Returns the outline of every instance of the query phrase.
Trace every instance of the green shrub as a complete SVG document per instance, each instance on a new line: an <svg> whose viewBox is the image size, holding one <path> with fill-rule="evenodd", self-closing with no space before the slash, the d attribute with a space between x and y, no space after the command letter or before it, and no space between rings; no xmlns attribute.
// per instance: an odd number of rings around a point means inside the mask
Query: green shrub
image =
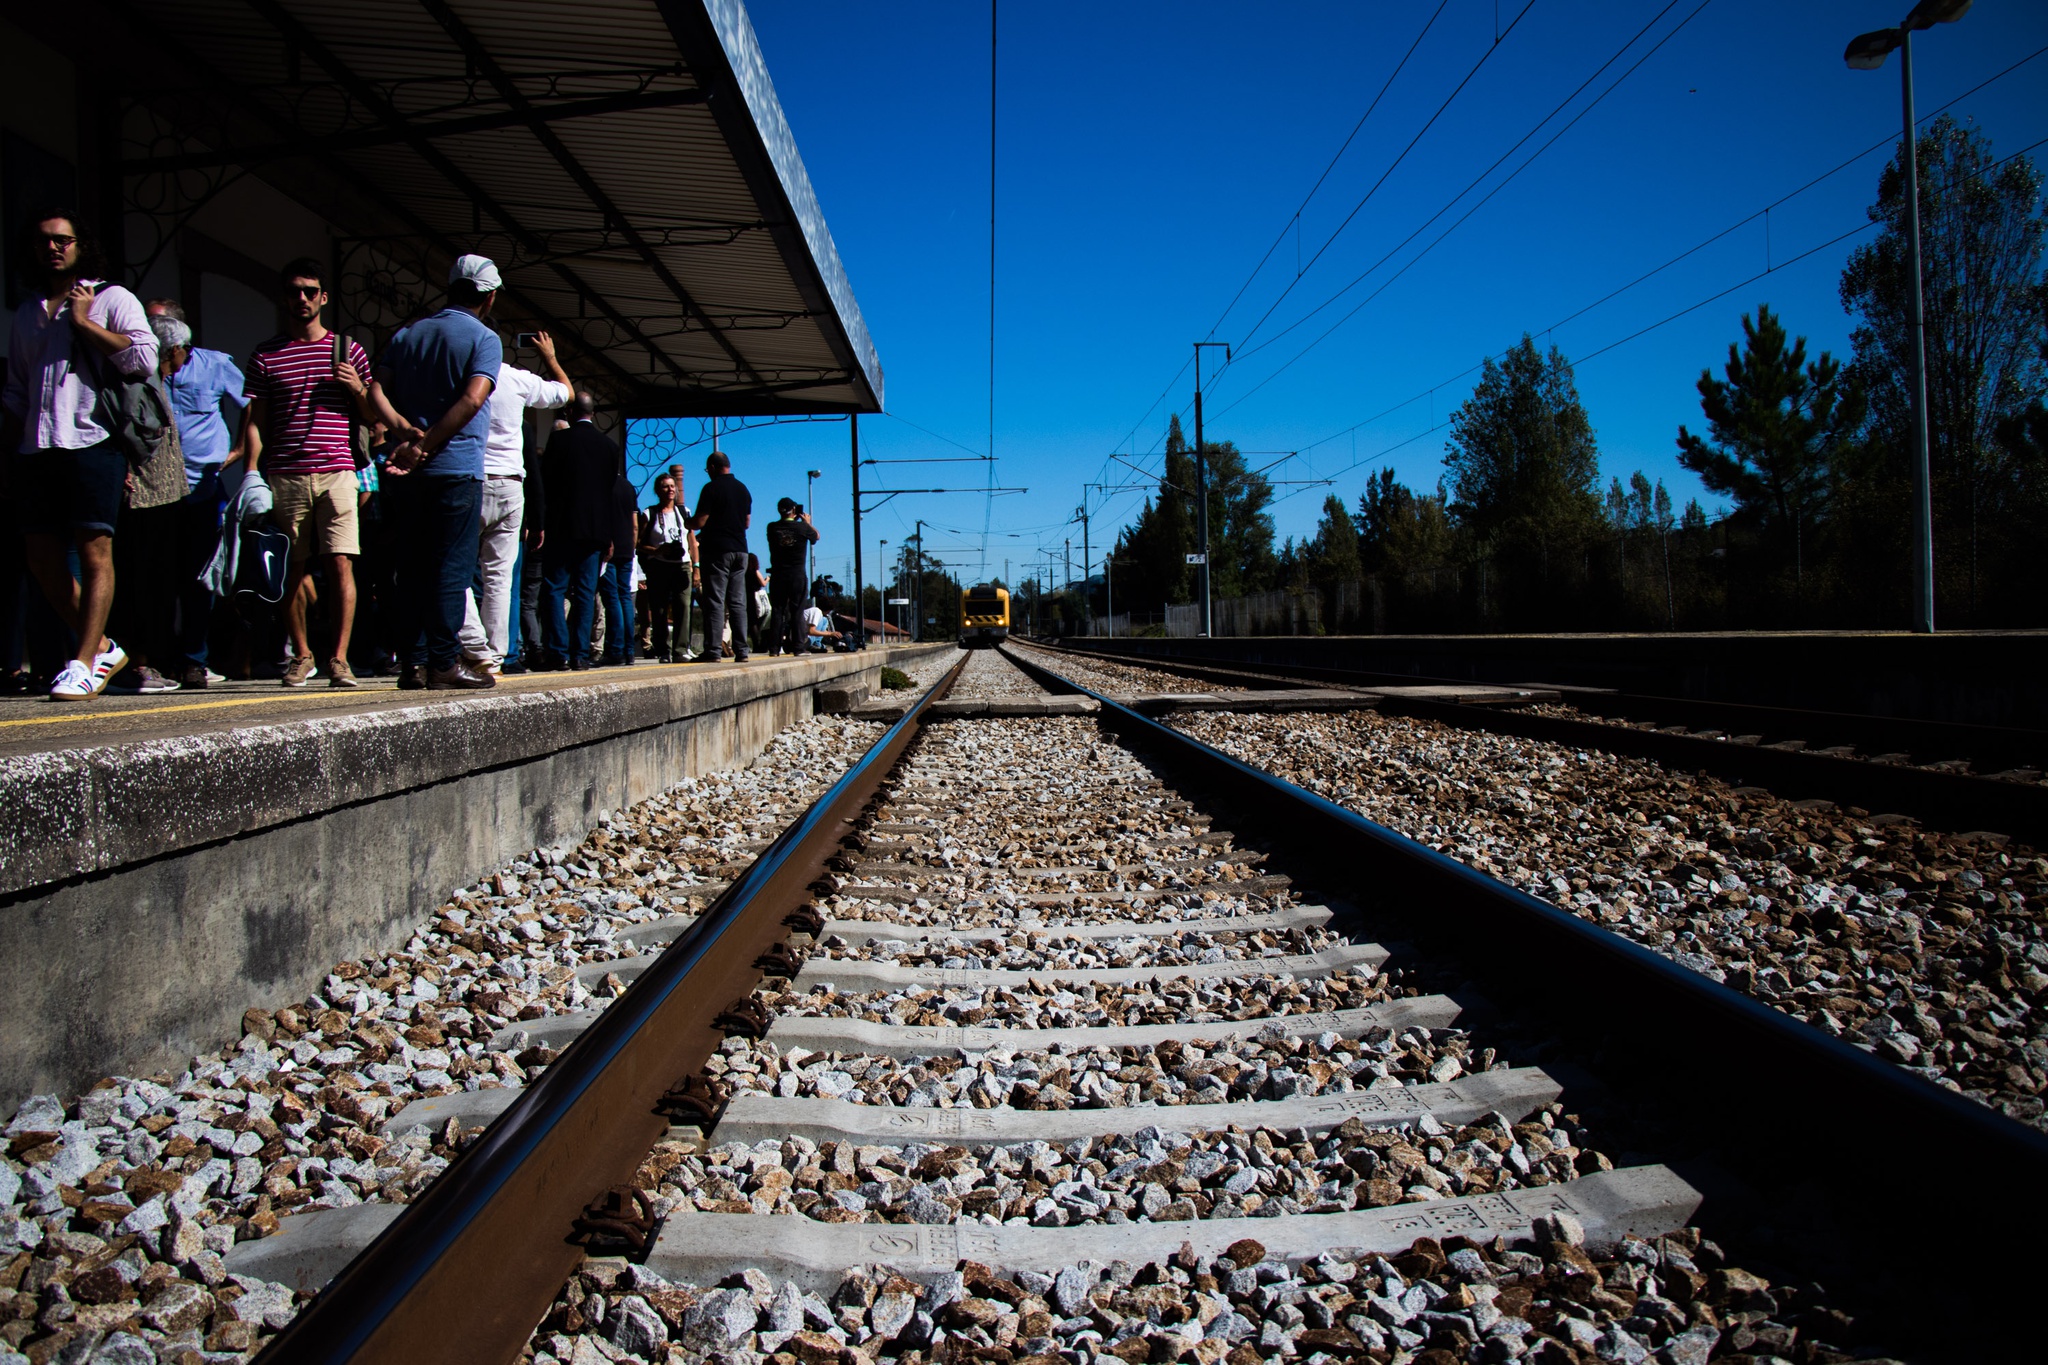
<svg viewBox="0 0 2048 1365"><path fill-rule="evenodd" d="M912 680L900 670L892 667L884 667L880 674L880 686L886 690L906 690L913 686Z"/></svg>

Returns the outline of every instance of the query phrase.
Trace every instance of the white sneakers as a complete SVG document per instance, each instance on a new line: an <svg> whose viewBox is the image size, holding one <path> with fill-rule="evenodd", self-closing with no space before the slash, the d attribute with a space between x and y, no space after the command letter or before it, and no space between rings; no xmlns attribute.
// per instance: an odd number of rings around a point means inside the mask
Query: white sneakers
<svg viewBox="0 0 2048 1365"><path fill-rule="evenodd" d="M66 663L54 681L49 694L51 700L77 700L90 699L98 694L99 688L95 687L91 670L80 662L73 660Z"/></svg>
<svg viewBox="0 0 2048 1365"><path fill-rule="evenodd" d="M53 700L84 700L99 696L110 678L128 664L128 656L118 644L109 639L107 649L97 654L89 666L74 660L67 662L53 683L49 696Z"/></svg>

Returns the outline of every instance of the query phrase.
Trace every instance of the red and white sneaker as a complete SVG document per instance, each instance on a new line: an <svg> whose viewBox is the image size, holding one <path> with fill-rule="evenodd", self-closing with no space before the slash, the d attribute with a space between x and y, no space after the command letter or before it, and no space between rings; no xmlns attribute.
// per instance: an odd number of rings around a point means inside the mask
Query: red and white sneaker
<svg viewBox="0 0 2048 1365"><path fill-rule="evenodd" d="M104 690L110 678L128 664L128 656L120 646L109 638L106 649L96 654L90 668L94 696Z"/></svg>

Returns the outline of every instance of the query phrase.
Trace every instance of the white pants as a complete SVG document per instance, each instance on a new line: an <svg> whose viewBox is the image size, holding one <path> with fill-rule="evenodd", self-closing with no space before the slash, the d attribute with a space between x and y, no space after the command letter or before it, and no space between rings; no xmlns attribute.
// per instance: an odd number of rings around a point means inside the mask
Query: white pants
<svg viewBox="0 0 2048 1365"><path fill-rule="evenodd" d="M481 502L478 571L482 588L480 604L475 590L465 591L465 619L459 636L464 656L494 666L502 664L509 642L509 613L512 606L510 588L523 524L524 486L522 481L494 477L485 479Z"/></svg>

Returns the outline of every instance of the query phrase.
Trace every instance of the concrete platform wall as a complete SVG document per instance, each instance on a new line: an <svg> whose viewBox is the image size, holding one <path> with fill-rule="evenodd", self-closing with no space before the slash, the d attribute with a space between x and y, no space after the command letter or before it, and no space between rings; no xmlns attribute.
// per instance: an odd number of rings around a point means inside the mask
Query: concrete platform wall
<svg viewBox="0 0 2048 1365"><path fill-rule="evenodd" d="M582 839L600 810L627 807L689 776L740 764L760 752L779 729L812 714L814 688L872 680L884 662L929 652L924 646L692 674L674 671L613 683L487 697L143 743L54 752L0 761L0 1114L34 1091L75 1092L105 1074L181 1067L191 1054L234 1039L243 1010L301 999L337 961L393 950L455 889L533 847Z"/></svg>

